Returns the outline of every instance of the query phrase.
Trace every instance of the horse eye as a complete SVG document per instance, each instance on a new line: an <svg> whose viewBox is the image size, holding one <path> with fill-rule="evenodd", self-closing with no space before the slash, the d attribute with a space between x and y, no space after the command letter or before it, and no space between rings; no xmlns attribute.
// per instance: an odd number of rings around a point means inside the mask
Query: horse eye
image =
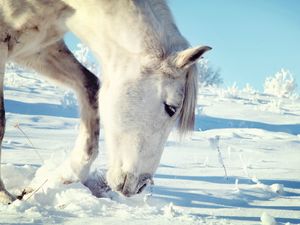
<svg viewBox="0 0 300 225"><path fill-rule="evenodd" d="M175 106L169 105L165 103L164 102L164 107L167 114L171 117L176 113L177 108Z"/></svg>

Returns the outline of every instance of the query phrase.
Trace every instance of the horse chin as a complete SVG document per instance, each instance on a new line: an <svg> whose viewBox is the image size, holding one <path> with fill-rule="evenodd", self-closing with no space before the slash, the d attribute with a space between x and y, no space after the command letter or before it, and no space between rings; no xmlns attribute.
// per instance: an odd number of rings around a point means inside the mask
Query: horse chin
<svg viewBox="0 0 300 225"><path fill-rule="evenodd" d="M153 183L152 175L150 174L142 174L138 176L132 173L127 173L122 176L123 178L117 185L113 185L116 187L111 187L112 189L117 191L124 195L124 196L129 197L138 194L142 193L142 192L148 185L152 185Z"/></svg>

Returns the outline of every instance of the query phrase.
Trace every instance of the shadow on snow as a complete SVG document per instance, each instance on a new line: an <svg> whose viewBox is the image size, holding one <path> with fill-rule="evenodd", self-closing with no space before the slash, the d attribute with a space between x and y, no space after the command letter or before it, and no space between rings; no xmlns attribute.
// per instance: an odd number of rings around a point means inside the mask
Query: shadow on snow
<svg viewBox="0 0 300 225"><path fill-rule="evenodd" d="M221 219L234 220L245 221L249 221L258 222L260 225L260 217L256 217L242 216L216 216L216 218ZM284 218L276 217L275 219L277 223L282 223L284 224L290 222L288 223L296 224L300 223L300 219L290 218ZM198 217L211 217L211 215L205 214L191 214Z"/></svg>
<svg viewBox="0 0 300 225"><path fill-rule="evenodd" d="M229 177L226 179L220 176L183 176L158 174L154 176L157 179L175 179L179 181L182 180L197 181L221 184L229 184L233 186L232 195L226 198L208 193L199 193L199 189L183 188L173 188L161 186L153 186L153 198L162 199L179 206L199 208L209 208L213 209L224 208L253 208L260 209L287 210L298 211L300 210L300 206L272 206L254 205L258 201L264 201L271 198L294 196L299 196L299 193L286 192L282 195L278 195L274 193L266 193L266 196L261 196L260 190L250 189L241 189L241 194L234 194L235 179L239 179L239 184L255 184L248 179L237 177ZM286 180L264 180L260 180L263 184L270 185L276 183L282 184L287 188L300 189L300 181ZM237 217L237 220L257 220L260 218L251 218ZM290 221L295 219L279 218L278 222ZM266 191L261 190L263 194ZM227 218L231 220L235 218ZM299 220L295 221L299 223Z"/></svg>
<svg viewBox="0 0 300 225"><path fill-rule="evenodd" d="M176 179L180 180L199 181L221 184L235 184L235 180L238 179L238 183L241 184L254 184L251 180L247 178L231 176L227 177L227 179L222 176L192 176L172 175L161 174L157 174L156 173L155 178L164 179ZM260 179L260 182L267 185L271 185L275 183L283 184L285 188L300 189L300 179L299 181L295 180L273 180L275 179L270 180L264 179Z"/></svg>
<svg viewBox="0 0 300 225"><path fill-rule="evenodd" d="M6 111L12 113L30 115L43 115L50 116L63 117L74 118L78 118L79 114L77 109L78 108L74 106L68 107L64 107L66 106L56 104L38 103L29 103L21 102L13 100L5 100L5 103Z"/></svg>
<svg viewBox="0 0 300 225"><path fill-rule="evenodd" d="M201 130L203 131L212 129L233 128L254 128L261 129L274 132L283 132L295 135L300 134L300 124L269 124L260 122L241 120L231 119L217 118L208 116L200 115L196 115L195 130Z"/></svg>

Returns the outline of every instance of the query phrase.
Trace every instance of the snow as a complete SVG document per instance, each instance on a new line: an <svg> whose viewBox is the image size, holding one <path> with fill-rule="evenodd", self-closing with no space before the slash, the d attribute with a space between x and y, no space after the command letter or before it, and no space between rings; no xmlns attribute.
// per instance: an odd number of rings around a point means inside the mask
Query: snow
<svg viewBox="0 0 300 225"><path fill-rule="evenodd" d="M3 180L9 190L15 194L20 194L24 188L32 187L34 191L32 195L26 195L24 201L17 200L10 205L0 205L0 224L166 224L244 224L248 225L259 224L300 224L300 99L291 97L279 97L255 91L249 86L240 91L235 85L227 89L207 87L199 90L195 132L180 142L176 132L172 132L166 144L162 159L154 179L154 185L147 188L142 194L128 198L113 192L104 193L102 198L95 197L90 189L80 183L64 185L59 182L60 175L67 172L63 163L73 146L78 128L78 114L74 95L70 92L52 85L42 80L32 72L21 71L11 67L6 75L5 86L7 117L7 126L5 138L3 142L2 169ZM106 157L102 131L100 143L100 153L94 164L90 178L91 186L100 187L96 182L104 178L106 164Z"/></svg>
<svg viewBox="0 0 300 225"><path fill-rule="evenodd" d="M262 225L276 225L276 222L274 218L268 214L264 212L261 217L261 219Z"/></svg>

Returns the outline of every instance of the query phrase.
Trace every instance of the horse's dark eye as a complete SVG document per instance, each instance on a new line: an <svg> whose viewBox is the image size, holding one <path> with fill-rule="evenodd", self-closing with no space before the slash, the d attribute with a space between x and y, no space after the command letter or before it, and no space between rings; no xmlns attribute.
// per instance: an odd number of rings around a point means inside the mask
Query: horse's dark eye
<svg viewBox="0 0 300 225"><path fill-rule="evenodd" d="M165 111L171 118L176 112L177 108L174 106L169 105L165 103L164 104Z"/></svg>

